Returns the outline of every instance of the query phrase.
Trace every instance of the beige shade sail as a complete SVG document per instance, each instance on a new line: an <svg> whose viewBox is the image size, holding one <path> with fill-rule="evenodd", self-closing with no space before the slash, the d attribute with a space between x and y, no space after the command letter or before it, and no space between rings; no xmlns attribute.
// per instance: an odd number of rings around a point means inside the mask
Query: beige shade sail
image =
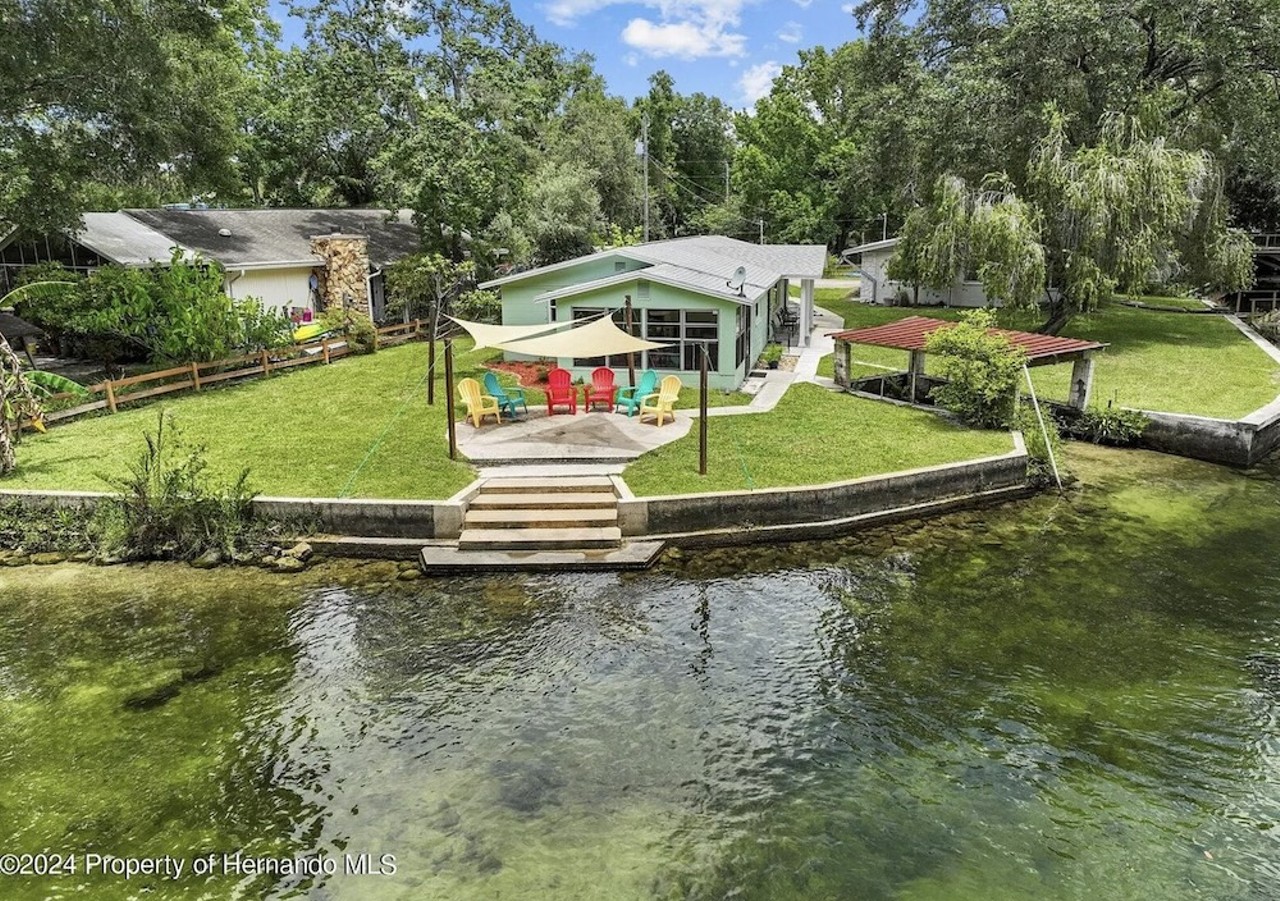
<svg viewBox="0 0 1280 901"><path fill-rule="evenodd" d="M506 342L516 342L538 335L552 332L571 323L568 322L556 322L533 325L507 326L469 321L449 316L446 317L464 328L475 341L475 349L490 348L502 348Z"/></svg>
<svg viewBox="0 0 1280 901"><path fill-rule="evenodd" d="M665 347L669 345L637 338L618 328L609 315L606 314L563 332L504 342L493 346L506 351L541 357L564 358L582 358L624 354Z"/></svg>

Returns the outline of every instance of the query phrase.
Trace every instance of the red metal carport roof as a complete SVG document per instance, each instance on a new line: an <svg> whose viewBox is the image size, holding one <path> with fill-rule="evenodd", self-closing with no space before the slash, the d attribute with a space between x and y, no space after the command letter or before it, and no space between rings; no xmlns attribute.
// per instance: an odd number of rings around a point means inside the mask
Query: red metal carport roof
<svg viewBox="0 0 1280 901"><path fill-rule="evenodd" d="M927 337L940 328L953 327L957 323L926 317L913 316L879 326L830 333L834 340L911 351L924 351ZM990 333L1004 336L1014 345L1023 349L1029 361L1073 355L1108 347L1103 343L1013 330L991 329Z"/></svg>

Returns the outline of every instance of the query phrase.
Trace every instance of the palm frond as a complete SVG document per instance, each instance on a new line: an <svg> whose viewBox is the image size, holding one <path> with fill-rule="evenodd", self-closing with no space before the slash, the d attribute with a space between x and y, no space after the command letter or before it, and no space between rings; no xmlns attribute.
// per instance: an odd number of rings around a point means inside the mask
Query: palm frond
<svg viewBox="0 0 1280 901"><path fill-rule="evenodd" d="M24 373L24 377L31 385L40 389L48 394L65 393L85 397L91 393L82 385L67 377L51 372L40 370L32 370Z"/></svg>
<svg viewBox="0 0 1280 901"><path fill-rule="evenodd" d="M70 281L50 280L30 283L17 288L0 298L0 308L11 306L19 301L32 297L36 298L57 296L67 289L76 287L76 283Z"/></svg>

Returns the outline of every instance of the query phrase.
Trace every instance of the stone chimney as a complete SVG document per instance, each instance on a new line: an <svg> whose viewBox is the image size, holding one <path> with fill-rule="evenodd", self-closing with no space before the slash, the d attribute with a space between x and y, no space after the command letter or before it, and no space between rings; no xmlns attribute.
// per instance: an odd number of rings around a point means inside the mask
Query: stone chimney
<svg viewBox="0 0 1280 901"><path fill-rule="evenodd" d="M319 300L324 309L347 309L371 316L368 288L369 262L366 238L361 235L335 234L311 237L311 252L324 259L324 263L317 267Z"/></svg>

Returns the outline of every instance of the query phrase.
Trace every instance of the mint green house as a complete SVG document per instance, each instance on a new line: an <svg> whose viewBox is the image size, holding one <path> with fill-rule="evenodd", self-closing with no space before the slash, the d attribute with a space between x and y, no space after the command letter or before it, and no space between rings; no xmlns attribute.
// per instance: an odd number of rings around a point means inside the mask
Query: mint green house
<svg viewBox="0 0 1280 901"><path fill-rule="evenodd" d="M758 245L720 236L696 236L604 250L586 256L489 281L479 287L501 289L503 325L516 326L589 319L610 311L620 327L626 328L625 309L628 297L632 305L632 334L671 346L636 354L636 369L653 368L661 375L675 373L688 385L697 385L700 349L705 345L709 358L709 382L712 389L737 389L765 346L777 311L787 301L789 281L799 281L802 288L795 342L807 346L813 322L813 283L822 273L827 249L819 245ZM601 364L624 371L628 360L624 357L560 358L556 364L582 377ZM528 359L508 352L507 359Z"/></svg>

